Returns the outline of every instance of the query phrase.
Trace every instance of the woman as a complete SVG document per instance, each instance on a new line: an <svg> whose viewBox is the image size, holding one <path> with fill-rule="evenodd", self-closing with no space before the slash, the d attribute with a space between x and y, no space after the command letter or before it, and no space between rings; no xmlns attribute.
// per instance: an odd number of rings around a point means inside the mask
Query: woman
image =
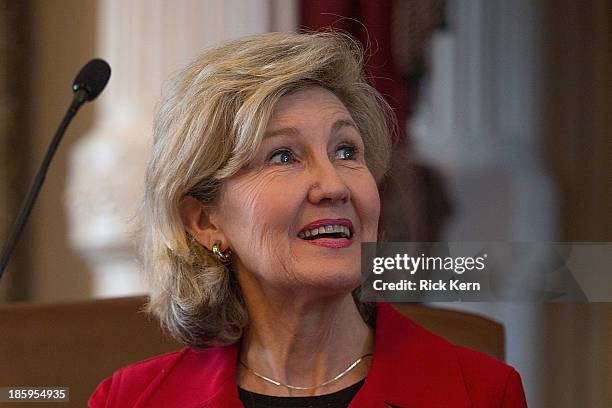
<svg viewBox="0 0 612 408"><path fill-rule="evenodd" d="M184 70L161 105L155 121L154 144L146 174L143 259L152 281L150 308L170 333L190 347L121 369L101 384L90 399L90 406L186 407L297 406L405 407L526 406L519 377L512 368L483 355L450 344L402 317L387 304L379 303L375 315L351 294L360 283L360 242L376 241L380 205L377 184L388 168L392 119L387 105L363 77L361 49L346 36L331 33L301 34L274 33L237 40L207 52Z"/></svg>

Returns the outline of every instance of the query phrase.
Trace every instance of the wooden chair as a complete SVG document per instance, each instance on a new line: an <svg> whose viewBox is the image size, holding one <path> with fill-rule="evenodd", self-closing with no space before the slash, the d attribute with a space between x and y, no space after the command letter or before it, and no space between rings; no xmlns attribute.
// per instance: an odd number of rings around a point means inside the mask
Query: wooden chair
<svg viewBox="0 0 612 408"><path fill-rule="evenodd" d="M52 404L64 407L84 407L91 393L99 382L115 370L132 362L177 349L182 347L163 333L154 319L142 312L145 297L134 297L55 304L26 304L17 303L0 305L0 386L53 386L70 387L70 403ZM501 325L488 319L462 312L411 305L396 305L400 311L418 323L457 344L461 344L503 359L504 355L504 331ZM0 404L4 407L10 404Z"/></svg>

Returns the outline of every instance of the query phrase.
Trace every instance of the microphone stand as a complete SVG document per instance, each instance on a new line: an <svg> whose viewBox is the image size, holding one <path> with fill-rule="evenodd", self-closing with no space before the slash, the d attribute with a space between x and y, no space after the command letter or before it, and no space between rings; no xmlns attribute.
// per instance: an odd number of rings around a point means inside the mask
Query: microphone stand
<svg viewBox="0 0 612 408"><path fill-rule="evenodd" d="M110 76L110 68L104 60L94 59L84 66L73 83L73 99L58 128L50 144L27 195L21 207L12 231L2 253L0 261L0 281L8 264L8 263L27 221L44 181L52 159L63 136L68 126L82 105L86 102L95 99L105 86Z"/></svg>
<svg viewBox="0 0 612 408"><path fill-rule="evenodd" d="M83 103L87 101L87 93L84 89L80 89L75 93L71 104L64 116L49 146L45 156L31 185L26 198L22 204L10 236L3 250L0 262L0 279L2 279L3 274L27 221L44 181L52 159L63 136L65 131Z"/></svg>

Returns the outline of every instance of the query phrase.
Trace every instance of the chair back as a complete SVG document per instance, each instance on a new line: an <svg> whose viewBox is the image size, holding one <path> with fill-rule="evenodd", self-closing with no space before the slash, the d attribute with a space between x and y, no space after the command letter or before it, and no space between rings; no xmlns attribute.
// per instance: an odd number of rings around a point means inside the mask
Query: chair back
<svg viewBox="0 0 612 408"><path fill-rule="evenodd" d="M0 386L10 386L69 387L70 403L61 405L65 407L83 407L98 383L117 369L133 362L181 348L180 344L170 338L161 331L157 321L142 311L146 300L143 296L126 298L95 300L56 304L9 303L0 306ZM490 320L461 312L408 305L399 305L397 309L423 326L456 343L485 352L499 358L503 358L503 326Z"/></svg>

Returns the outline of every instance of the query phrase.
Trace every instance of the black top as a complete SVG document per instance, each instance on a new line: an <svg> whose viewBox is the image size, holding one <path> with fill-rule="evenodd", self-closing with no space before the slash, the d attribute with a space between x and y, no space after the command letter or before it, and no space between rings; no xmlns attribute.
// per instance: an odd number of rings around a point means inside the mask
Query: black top
<svg viewBox="0 0 612 408"><path fill-rule="evenodd" d="M363 384L365 380L362 380L350 386L334 393L317 396L303 397L283 397L264 395L248 391L238 387L239 397L245 408L346 408L359 390Z"/></svg>

